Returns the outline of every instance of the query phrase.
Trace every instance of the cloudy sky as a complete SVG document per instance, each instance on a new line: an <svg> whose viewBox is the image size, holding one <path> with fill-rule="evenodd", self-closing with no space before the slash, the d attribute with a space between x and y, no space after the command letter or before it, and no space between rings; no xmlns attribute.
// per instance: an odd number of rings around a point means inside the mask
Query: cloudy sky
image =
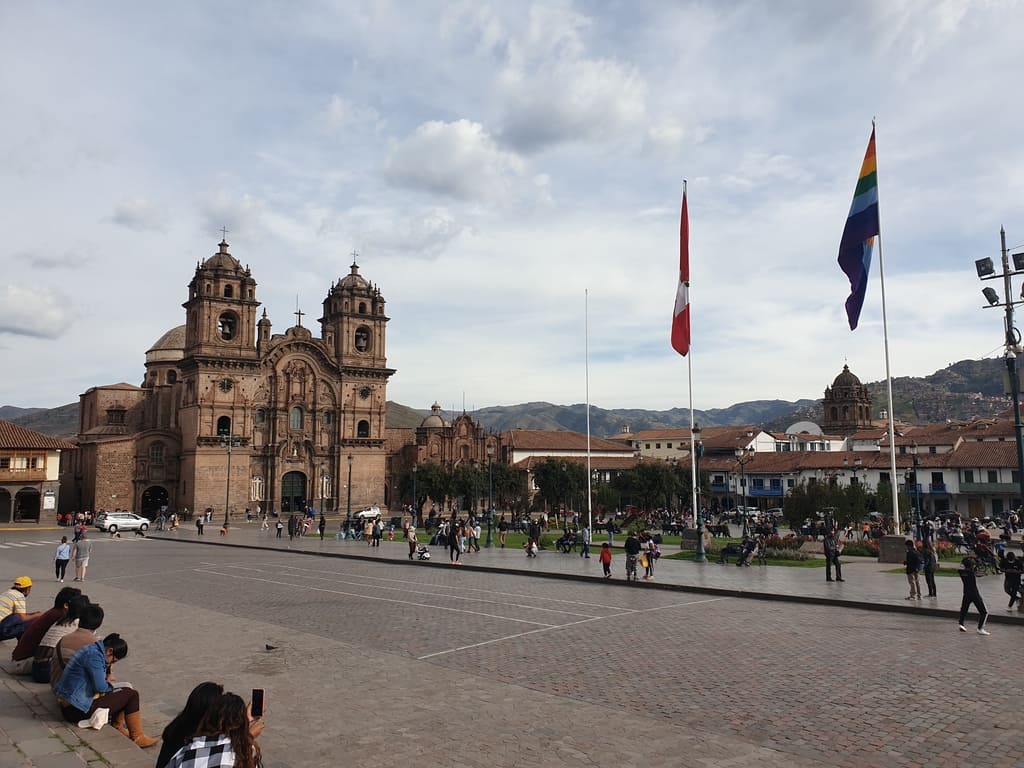
<svg viewBox="0 0 1024 768"><path fill-rule="evenodd" d="M1010 1L706 2L485 1L99 2L4 3L0 8L0 217L3 275L0 281L0 404L47 408L73 401L90 385L142 381L145 349L185 317L181 307L197 262L214 252L224 226L234 255L250 266L277 334L293 324L296 301L314 320L332 281L348 273L351 253L388 301L389 398L414 407L477 407L541 400L567 405L586 401L585 352L589 340L589 400L599 407L671 408L688 404L687 365L668 344L678 265L678 218L682 179L688 179L691 229L694 406L706 409L754 399L818 397L846 362L865 382L885 376L878 252L859 330L850 333L842 306L850 288L835 257L874 116L878 123L878 164L892 375L926 375L957 360L1001 354L1002 320L999 309L984 310L974 259L999 256L1000 224L1011 247L1024 243L1024 106L1019 97L1023 5Z"/></svg>

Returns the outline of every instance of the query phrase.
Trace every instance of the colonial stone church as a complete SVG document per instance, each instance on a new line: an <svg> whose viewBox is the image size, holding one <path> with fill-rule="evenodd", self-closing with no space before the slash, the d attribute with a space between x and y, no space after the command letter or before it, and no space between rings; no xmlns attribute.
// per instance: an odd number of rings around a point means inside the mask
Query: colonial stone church
<svg viewBox="0 0 1024 768"><path fill-rule="evenodd" d="M185 324L169 330L147 351L142 385L120 384L95 387L80 396L79 448L73 455L62 506L78 509L125 508L153 514L165 505L172 510L202 510L211 506L221 514L227 504L236 515L247 509L289 513L308 505L342 513L385 501L387 493L385 416L387 383L394 370L387 367L385 301L379 289L360 275L357 263L327 290L317 335L302 323L302 312L296 312L296 324L276 335L265 310L260 314L256 278L230 253L224 240L214 255L197 265L184 302Z"/></svg>

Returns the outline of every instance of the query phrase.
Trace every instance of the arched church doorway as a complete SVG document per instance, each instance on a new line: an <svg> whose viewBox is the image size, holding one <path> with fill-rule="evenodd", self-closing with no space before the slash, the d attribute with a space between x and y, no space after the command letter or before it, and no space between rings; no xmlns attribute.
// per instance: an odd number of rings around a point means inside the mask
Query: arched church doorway
<svg viewBox="0 0 1024 768"><path fill-rule="evenodd" d="M293 471L285 474L282 479L281 486L281 511L285 513L298 513L303 511L307 501L306 492L306 476L303 472Z"/></svg>
<svg viewBox="0 0 1024 768"><path fill-rule="evenodd" d="M153 518L159 514L162 508L168 505L168 492L163 486L152 486L143 491L139 514Z"/></svg>

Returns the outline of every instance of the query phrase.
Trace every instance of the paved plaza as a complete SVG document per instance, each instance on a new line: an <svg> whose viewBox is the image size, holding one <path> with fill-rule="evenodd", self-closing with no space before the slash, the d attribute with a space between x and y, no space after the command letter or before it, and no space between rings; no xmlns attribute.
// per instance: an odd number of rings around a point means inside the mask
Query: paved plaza
<svg viewBox="0 0 1024 768"><path fill-rule="evenodd" d="M729 595L515 572L524 568L585 577L600 572L596 559L545 552L534 561L508 549L463 556L470 565L452 568L440 547L431 566L408 562L401 541L371 551L361 542L276 539L241 525L225 540L209 536L200 545L193 531L97 541L85 591L108 611L103 631L119 631L132 648L115 673L140 688L147 731L159 732L196 683L212 678L243 694L256 685L268 689L268 727L261 740L267 768L334 764L460 766L818 766L1014 766L1022 763L1019 715L1023 675L1017 662L1024 624L992 624L992 637L960 633L949 617L900 612L906 582L899 575L881 574L878 564L851 564L845 585L824 585L821 571L781 568L753 569L661 561L657 583L698 581L711 591L720 583ZM29 573L37 580L29 607L47 607L59 586L49 580L55 531L0 534L1 578ZM735 597L740 579L761 591L845 589L846 606ZM940 612L958 601L959 579L940 579ZM1006 614L997 579L984 583L990 611ZM889 598L891 611L852 607Z"/></svg>

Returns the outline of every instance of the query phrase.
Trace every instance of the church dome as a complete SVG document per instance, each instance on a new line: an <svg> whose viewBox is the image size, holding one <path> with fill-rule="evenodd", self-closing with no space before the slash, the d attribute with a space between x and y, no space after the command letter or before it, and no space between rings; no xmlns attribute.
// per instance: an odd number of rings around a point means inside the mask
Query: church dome
<svg viewBox="0 0 1024 768"><path fill-rule="evenodd" d="M425 418L421 424L421 427L428 428L436 428L450 426L441 415L441 407L436 401L431 408L431 414Z"/></svg>
<svg viewBox="0 0 1024 768"><path fill-rule="evenodd" d="M223 240L219 243L219 251L203 262L203 268L212 269L221 269L233 271L237 271L241 270L240 262L231 255L228 251L228 243Z"/></svg>
<svg viewBox="0 0 1024 768"><path fill-rule="evenodd" d="M369 290L369 283L359 273L359 266L353 261L350 274L339 281L338 287L342 289L355 290L353 289Z"/></svg>
<svg viewBox="0 0 1024 768"><path fill-rule="evenodd" d="M152 346L146 353L146 363L176 361L183 359L186 334L186 325L180 325L164 333Z"/></svg>
<svg viewBox="0 0 1024 768"><path fill-rule="evenodd" d="M858 377L850 371L848 365L844 365L843 371L836 377L832 385L833 389L844 387L856 386L858 387L862 385L862 384Z"/></svg>

